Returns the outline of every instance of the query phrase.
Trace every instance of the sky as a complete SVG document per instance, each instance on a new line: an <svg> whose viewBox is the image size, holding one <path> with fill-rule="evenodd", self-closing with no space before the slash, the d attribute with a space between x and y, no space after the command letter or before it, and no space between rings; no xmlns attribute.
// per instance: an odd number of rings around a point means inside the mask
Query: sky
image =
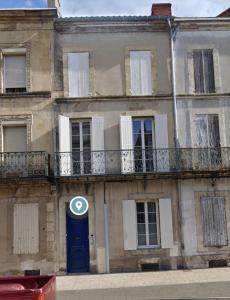
<svg viewBox="0 0 230 300"><path fill-rule="evenodd" d="M84 16L107 15L150 15L152 2L156 3L171 2L172 4L173 15L180 17L206 17L210 16L212 17L217 15L224 10L230 7L230 0L157 0L88 0L61 0L61 13L63 17L72 16ZM0 8L43 8L47 7L47 0L0 0Z"/></svg>

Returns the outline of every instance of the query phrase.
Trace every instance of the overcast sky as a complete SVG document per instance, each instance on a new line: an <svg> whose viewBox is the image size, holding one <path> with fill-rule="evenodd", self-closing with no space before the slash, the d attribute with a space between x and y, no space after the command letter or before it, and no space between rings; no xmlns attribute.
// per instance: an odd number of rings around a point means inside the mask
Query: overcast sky
<svg viewBox="0 0 230 300"><path fill-rule="evenodd" d="M193 17L208 16L215 16L230 6L230 0L170 0L126 0L61 0L61 10L62 16L79 16L102 15L149 15L151 10L151 6L153 2L155 3L172 2L173 15L181 17L185 17L189 16ZM46 7L46 0L0 0L0 8L23 8L21 7L30 8L35 7L37 8Z"/></svg>

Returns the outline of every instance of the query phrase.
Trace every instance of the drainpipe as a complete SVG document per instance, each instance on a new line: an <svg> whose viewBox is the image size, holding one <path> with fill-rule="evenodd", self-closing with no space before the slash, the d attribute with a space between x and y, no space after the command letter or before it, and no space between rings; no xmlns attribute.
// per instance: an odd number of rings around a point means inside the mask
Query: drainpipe
<svg viewBox="0 0 230 300"><path fill-rule="evenodd" d="M179 147L178 130L178 123L177 108L176 89L176 70L175 66L174 47L174 43L176 36L176 31L171 22L171 18L168 18L167 20L168 22L170 38L170 42L171 58L171 74L172 88L173 102L173 106L174 126L174 131L175 147L177 148Z"/></svg>
<svg viewBox="0 0 230 300"><path fill-rule="evenodd" d="M178 127L178 120L177 107L176 86L176 71L175 62L174 47L174 43L176 40L176 34L177 32L175 26L173 26L171 22L171 18L168 18L168 22L170 38L171 61L171 76L172 86L173 106L174 128L175 149L176 148L180 148L179 142ZM181 183L180 179L177 179L177 183L178 205L178 209L180 225L180 239L181 243L180 252L181 257L183 266L184 268L184 246L183 225L182 211L181 190ZM178 153L180 156L179 152L175 152Z"/></svg>
<svg viewBox="0 0 230 300"><path fill-rule="evenodd" d="M108 215L109 213L108 208L108 204L106 202L106 182L104 182L104 226L105 244L105 268L106 273L110 273L110 261L109 244L109 220Z"/></svg>

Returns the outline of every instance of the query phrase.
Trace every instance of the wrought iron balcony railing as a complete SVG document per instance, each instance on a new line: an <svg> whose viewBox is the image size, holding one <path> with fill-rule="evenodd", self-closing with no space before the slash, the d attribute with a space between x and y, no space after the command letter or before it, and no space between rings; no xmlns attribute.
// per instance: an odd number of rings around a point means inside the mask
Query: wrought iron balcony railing
<svg viewBox="0 0 230 300"><path fill-rule="evenodd" d="M0 153L0 178L19 177L35 177L48 176L49 170L49 156L47 152L39 151L33 152L4 152Z"/></svg>
<svg viewBox="0 0 230 300"><path fill-rule="evenodd" d="M230 148L194 148L160 149L153 149L149 148L144 150L140 149L130 150L117 150L95 151L85 151L63 152L55 153L55 175L59 176L103 175L137 174L144 174L148 173L153 174L161 173L163 174L183 172L206 171L219 171L229 169L230 171Z"/></svg>

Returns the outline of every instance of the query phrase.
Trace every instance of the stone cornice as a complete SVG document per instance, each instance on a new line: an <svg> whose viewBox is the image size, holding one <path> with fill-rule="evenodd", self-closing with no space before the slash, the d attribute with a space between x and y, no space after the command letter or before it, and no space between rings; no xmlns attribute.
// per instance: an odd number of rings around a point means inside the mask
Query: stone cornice
<svg viewBox="0 0 230 300"><path fill-rule="evenodd" d="M175 25L178 26L180 31L225 31L230 30L230 17L229 20L214 20L216 19L208 20L195 20L197 19L192 20L188 19L186 22L185 20L181 21L179 19L174 21Z"/></svg>
<svg viewBox="0 0 230 300"><path fill-rule="evenodd" d="M8 23L12 22L14 23L18 21L25 22L34 21L32 22L37 21L37 22L47 20L45 21L50 21L54 20L57 16L57 10L55 9L8 9L4 10L0 9L0 24L3 23Z"/></svg>

